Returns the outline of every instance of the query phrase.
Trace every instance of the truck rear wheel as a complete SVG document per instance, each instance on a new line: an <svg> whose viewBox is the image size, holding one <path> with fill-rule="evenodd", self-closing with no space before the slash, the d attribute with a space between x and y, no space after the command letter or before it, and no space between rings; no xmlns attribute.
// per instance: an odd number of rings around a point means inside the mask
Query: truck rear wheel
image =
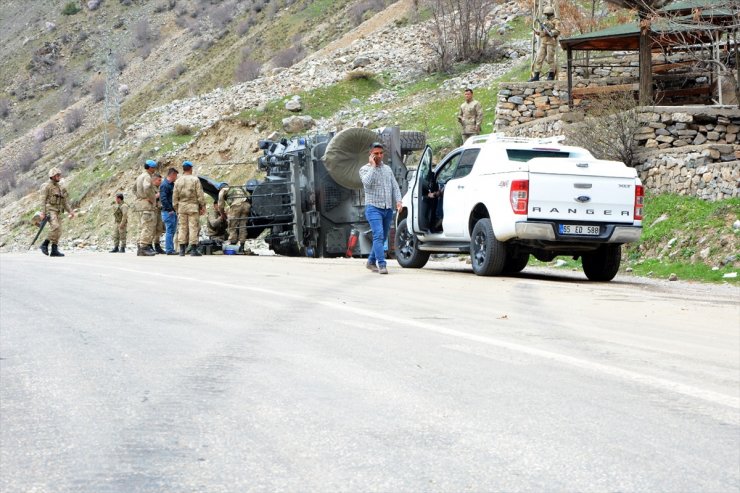
<svg viewBox="0 0 740 493"><path fill-rule="evenodd" d="M473 270L476 275L485 276L494 276L502 273L506 262L506 245L498 240L497 240L493 231L491 222L489 218L482 218L475 225L471 237L470 253Z"/></svg>
<svg viewBox="0 0 740 493"><path fill-rule="evenodd" d="M403 219L398 226L395 237L395 254L397 262L404 268L422 268L428 261L430 253L418 250L418 239L409 229L407 223L407 219Z"/></svg>
<svg viewBox="0 0 740 493"><path fill-rule="evenodd" d="M525 268L528 263L529 258L529 254L521 254L518 256L511 256L507 251L507 255L502 273L507 274L515 274L521 272Z"/></svg>
<svg viewBox="0 0 740 493"><path fill-rule="evenodd" d="M595 251L582 255L582 264L584 272L588 279L592 281L603 282L612 280L616 275L619 269L621 261L621 245L605 244Z"/></svg>

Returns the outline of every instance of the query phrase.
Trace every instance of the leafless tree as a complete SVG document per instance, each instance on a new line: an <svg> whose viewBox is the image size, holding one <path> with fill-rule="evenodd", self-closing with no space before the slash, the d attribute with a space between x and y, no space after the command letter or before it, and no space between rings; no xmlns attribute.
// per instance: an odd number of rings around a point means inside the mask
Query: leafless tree
<svg viewBox="0 0 740 493"><path fill-rule="evenodd" d="M488 15L496 4L495 0L427 0L431 9L433 18L433 27L435 38L431 44L432 49L436 52L438 60L437 70L447 71L455 61L469 60L474 62L478 62L485 58L489 43L489 33L493 25L493 20Z"/></svg>

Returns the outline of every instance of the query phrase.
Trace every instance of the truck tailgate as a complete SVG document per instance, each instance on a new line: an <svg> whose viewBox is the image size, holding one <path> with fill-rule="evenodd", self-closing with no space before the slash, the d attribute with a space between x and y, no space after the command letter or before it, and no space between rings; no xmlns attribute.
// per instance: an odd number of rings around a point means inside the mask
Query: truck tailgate
<svg viewBox="0 0 740 493"><path fill-rule="evenodd" d="M529 201L528 218L564 221L576 221L618 223L633 223L636 177L636 171L616 161L552 158L538 158L529 161Z"/></svg>

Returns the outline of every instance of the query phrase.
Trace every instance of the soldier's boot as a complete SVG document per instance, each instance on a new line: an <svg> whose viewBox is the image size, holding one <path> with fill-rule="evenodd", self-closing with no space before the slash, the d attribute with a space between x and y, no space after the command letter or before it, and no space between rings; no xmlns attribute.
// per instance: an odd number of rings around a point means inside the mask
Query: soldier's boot
<svg viewBox="0 0 740 493"><path fill-rule="evenodd" d="M48 248L49 244L49 240L47 239L41 244L39 248L40 250L43 254L48 256L49 254Z"/></svg>
<svg viewBox="0 0 740 493"><path fill-rule="evenodd" d="M190 255L193 256L202 256L202 254L200 253L197 245L193 245L191 246Z"/></svg>
<svg viewBox="0 0 740 493"><path fill-rule="evenodd" d="M185 256L186 245L180 245L179 250L179 256Z"/></svg>
<svg viewBox="0 0 740 493"><path fill-rule="evenodd" d="M137 256L154 256L155 252L152 250L150 245L146 245L146 246L139 245L138 248L137 252Z"/></svg>
<svg viewBox="0 0 740 493"><path fill-rule="evenodd" d="M161 247L160 243L158 242L157 241L154 245L154 249L157 255L158 254L165 254L165 252Z"/></svg>
<svg viewBox="0 0 740 493"><path fill-rule="evenodd" d="M114 248L110 251L108 252L111 253L118 253L120 251L119 248L118 244L115 244Z"/></svg>
<svg viewBox="0 0 740 493"><path fill-rule="evenodd" d="M554 80L555 76L555 73L553 72L549 72L547 78L548 81L550 81Z"/></svg>
<svg viewBox="0 0 740 493"><path fill-rule="evenodd" d="M49 256L54 257L64 257L65 255L61 252L58 249L57 243L56 245L52 243L51 246L51 251Z"/></svg>
<svg viewBox="0 0 740 493"><path fill-rule="evenodd" d="M539 81L540 79L540 72L535 72L534 75L527 81L530 82Z"/></svg>
<svg viewBox="0 0 740 493"><path fill-rule="evenodd" d="M240 254L244 254L245 252L244 247L244 243L240 243L237 253Z"/></svg>
<svg viewBox="0 0 740 493"><path fill-rule="evenodd" d="M122 245L120 248L119 253L125 253L125 245Z"/></svg>

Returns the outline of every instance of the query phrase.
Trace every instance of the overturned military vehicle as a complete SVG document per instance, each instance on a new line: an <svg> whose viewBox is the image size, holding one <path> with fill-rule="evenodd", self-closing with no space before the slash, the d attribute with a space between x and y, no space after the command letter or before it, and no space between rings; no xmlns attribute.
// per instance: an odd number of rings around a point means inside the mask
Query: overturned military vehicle
<svg viewBox="0 0 740 493"><path fill-rule="evenodd" d="M242 188L248 196L252 206L248 223L248 238L256 238L268 230L264 238L271 250L280 255L326 257L368 255L371 249L372 237L369 225L364 216L364 196L358 170L367 163L370 146L375 141L382 142L386 150L385 161L392 169L404 195L408 187L406 160L411 152L425 148L425 138L422 132L402 131L397 127L386 127L376 131L360 128L350 128L337 133L259 142L264 154L258 160L258 169L267 175L262 181L251 180ZM202 177L203 190L215 199L220 184Z"/></svg>

